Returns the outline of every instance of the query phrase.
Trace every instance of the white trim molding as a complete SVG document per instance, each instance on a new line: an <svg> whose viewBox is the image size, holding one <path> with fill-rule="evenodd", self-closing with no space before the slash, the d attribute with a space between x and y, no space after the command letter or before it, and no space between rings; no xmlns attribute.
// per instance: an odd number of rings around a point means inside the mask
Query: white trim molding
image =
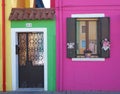
<svg viewBox="0 0 120 94"><path fill-rule="evenodd" d="M72 61L105 61L105 58L72 58Z"/></svg>
<svg viewBox="0 0 120 94"><path fill-rule="evenodd" d="M99 13L97 14L72 14L71 17L74 18L90 18L101 17L105 17L105 14L103 13Z"/></svg>
<svg viewBox="0 0 120 94"><path fill-rule="evenodd" d="M12 28L11 31L11 52L12 60L11 58L12 62L12 87L13 91L18 90L19 90L18 85L18 63L15 62L19 62L17 60L18 56L16 54L16 48L15 48L18 41L16 40L18 40L17 37L17 33L22 32L43 32L44 34L44 52L45 50L44 55L45 59L43 60L45 60L44 69L44 89L45 91L48 90L48 86L47 75L47 28Z"/></svg>

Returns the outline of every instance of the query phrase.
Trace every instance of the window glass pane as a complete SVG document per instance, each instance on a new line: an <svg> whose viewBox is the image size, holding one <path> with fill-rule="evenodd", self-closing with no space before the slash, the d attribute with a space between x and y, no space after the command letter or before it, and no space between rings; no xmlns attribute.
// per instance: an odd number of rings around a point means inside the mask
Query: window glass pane
<svg viewBox="0 0 120 94"><path fill-rule="evenodd" d="M97 54L97 22L95 21L89 21L89 38L88 42L89 44L89 48L92 52L92 54Z"/></svg>
<svg viewBox="0 0 120 94"><path fill-rule="evenodd" d="M36 33L29 33L28 36L28 43L29 41L28 48L28 53L29 61L32 61L32 64L35 65L43 65L44 63L44 44L43 46L44 42L43 32L39 33L40 32Z"/></svg>
<svg viewBox="0 0 120 94"><path fill-rule="evenodd" d="M77 34L76 32L77 36L77 54L84 54L84 51L86 47L86 25L85 21L77 21Z"/></svg>
<svg viewBox="0 0 120 94"><path fill-rule="evenodd" d="M95 54L92 56L96 56L97 52L97 19L78 19L77 22L77 30L76 34L77 38L76 37L77 48L77 52L76 50L77 54L78 55L79 55L83 57L84 56L84 52L87 48L88 49L92 51L92 54Z"/></svg>
<svg viewBox="0 0 120 94"><path fill-rule="evenodd" d="M82 45L81 43L82 47L82 48L86 48L86 41L84 40L82 40Z"/></svg>

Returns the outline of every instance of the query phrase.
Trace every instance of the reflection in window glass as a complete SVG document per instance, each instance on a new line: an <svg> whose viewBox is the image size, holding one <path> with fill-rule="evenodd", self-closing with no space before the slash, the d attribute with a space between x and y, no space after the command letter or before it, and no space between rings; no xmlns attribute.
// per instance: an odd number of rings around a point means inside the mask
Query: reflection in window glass
<svg viewBox="0 0 120 94"><path fill-rule="evenodd" d="M91 19L93 20L87 19L82 19L80 20L81 19L77 20L77 34L76 32L77 36L77 40L76 38L77 46L77 54L80 55L84 55L84 50L87 49L91 50L92 52L92 54L97 54L97 23L96 19Z"/></svg>
<svg viewBox="0 0 120 94"><path fill-rule="evenodd" d="M84 33L82 32L86 29L84 28L84 30L82 30L83 28L82 27L86 27L85 24L86 26L85 21L77 21L77 43L78 49L77 50L77 54L85 54L83 53L85 49L86 48L81 46L81 42L82 40L86 40L86 36L84 35L86 35L84 31Z"/></svg>
<svg viewBox="0 0 120 94"><path fill-rule="evenodd" d="M86 41L84 40L82 40L82 45L81 43L82 47L82 48L86 48Z"/></svg>
<svg viewBox="0 0 120 94"><path fill-rule="evenodd" d="M89 41L88 39L89 48L92 52L92 54L97 54L97 25L96 21L89 21Z"/></svg>

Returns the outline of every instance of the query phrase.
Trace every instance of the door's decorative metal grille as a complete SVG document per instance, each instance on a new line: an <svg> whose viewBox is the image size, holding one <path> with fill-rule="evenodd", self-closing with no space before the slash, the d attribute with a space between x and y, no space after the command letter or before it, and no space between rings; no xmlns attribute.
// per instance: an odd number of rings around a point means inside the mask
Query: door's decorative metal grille
<svg viewBox="0 0 120 94"><path fill-rule="evenodd" d="M43 41L44 43L43 32L40 33L29 33L28 36L28 44L29 42L28 47L28 57L29 61L32 61L32 64L35 65L43 65L44 63L44 59L43 61L44 57L44 53L43 55L44 49L43 43L44 45Z"/></svg>
<svg viewBox="0 0 120 94"><path fill-rule="evenodd" d="M18 36L18 40L19 46L18 44L19 50L19 63L21 66L25 66L26 64L26 51L27 47L26 42L26 33L19 33Z"/></svg>
<svg viewBox="0 0 120 94"><path fill-rule="evenodd" d="M18 39L19 46L18 44L19 50L19 64L22 66L26 65L27 60L28 62L32 62L32 65L43 65L44 63L44 55L43 51L44 53L44 48L43 44L44 44L43 32L36 32L34 33L20 33L18 34L19 40Z"/></svg>

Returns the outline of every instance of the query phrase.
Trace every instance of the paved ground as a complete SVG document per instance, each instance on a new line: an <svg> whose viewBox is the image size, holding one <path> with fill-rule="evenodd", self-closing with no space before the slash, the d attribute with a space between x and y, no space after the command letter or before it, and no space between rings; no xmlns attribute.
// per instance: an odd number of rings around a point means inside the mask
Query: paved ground
<svg viewBox="0 0 120 94"><path fill-rule="evenodd" d="M0 92L0 94L120 94L120 92L90 92L92 91L85 92L77 91L73 91L59 92L51 92L47 91L49 92L41 91L16 91L14 92Z"/></svg>

